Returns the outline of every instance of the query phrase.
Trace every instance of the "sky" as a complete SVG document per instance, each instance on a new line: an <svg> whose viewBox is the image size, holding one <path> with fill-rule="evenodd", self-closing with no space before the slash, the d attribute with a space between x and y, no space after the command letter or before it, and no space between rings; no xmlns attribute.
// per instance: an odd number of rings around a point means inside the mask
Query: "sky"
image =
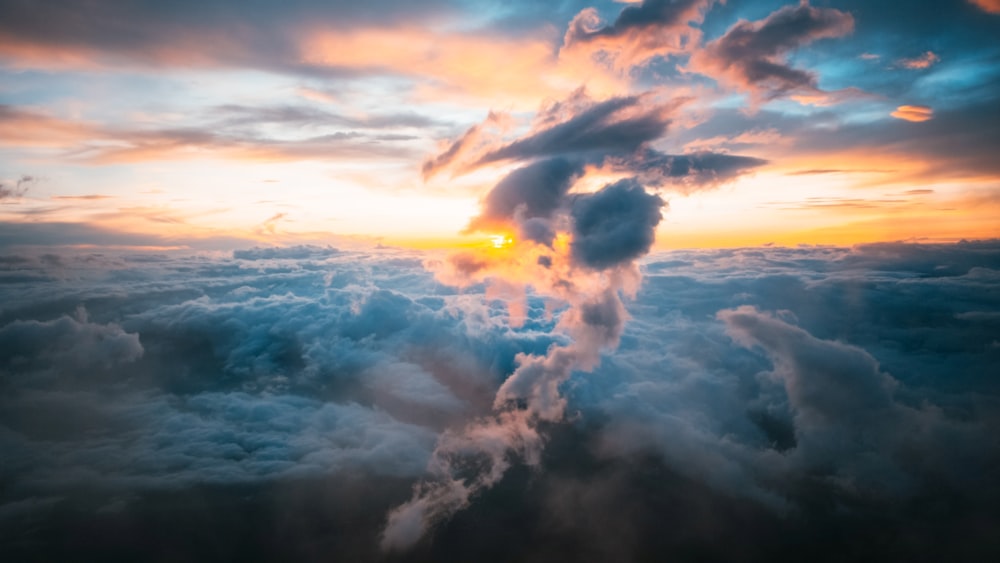
<svg viewBox="0 0 1000 563"><path fill-rule="evenodd" d="M122 246L226 247L234 239L286 244L329 241L335 236L414 247L454 247L499 234L467 230L482 198L508 172L540 154L483 160L476 157L569 120L590 103L640 96L636 111L656 112L660 127L600 146L553 146L549 152L588 161L577 191L635 171L613 168L595 150L622 155L645 149L691 161L649 163L662 173L656 189L668 204L657 238L657 248L725 247L749 244L844 244L896 240L950 241L998 236L997 214L1000 72L1000 16L995 1L859 2L684 1L674 2L548 2L440 0L429 2L191 2L45 2L6 0L0 4L0 220L17 243L116 244ZM472 129L468 151L444 166L427 168Z"/></svg>
<svg viewBox="0 0 1000 563"><path fill-rule="evenodd" d="M1000 4L993 0L894 3L661 0L604 3L440 0L423 1L0 1L0 561L727 562L824 561L982 562L1000 559L1000 124Z"/></svg>

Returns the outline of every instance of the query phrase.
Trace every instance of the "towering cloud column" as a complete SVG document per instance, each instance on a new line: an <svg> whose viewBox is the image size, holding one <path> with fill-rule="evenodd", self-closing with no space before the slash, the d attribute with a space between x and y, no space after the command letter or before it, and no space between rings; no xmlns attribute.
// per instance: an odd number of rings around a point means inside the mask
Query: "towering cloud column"
<svg viewBox="0 0 1000 563"><path fill-rule="evenodd" d="M584 166L561 157L533 163L515 170L498 183L485 199L481 215L472 221L473 228L514 230L513 244L507 248L454 256L440 274L444 281L461 284L485 281L525 290L530 284L535 292L565 306L555 330L568 337L568 343L552 346L545 355L520 354L516 359L517 367L497 391L492 414L461 429L443 434L430 461L428 478L416 486L411 500L390 512L382 540L384 550L408 549L435 525L467 506L476 493L497 483L514 460L537 464L544 442L538 424L563 420L567 402L558 389L574 370L590 370L599 363L601 351L617 347L627 316L622 297L636 291L640 276L635 260L650 251L664 201L631 178L611 183L592 193L570 193Z"/></svg>

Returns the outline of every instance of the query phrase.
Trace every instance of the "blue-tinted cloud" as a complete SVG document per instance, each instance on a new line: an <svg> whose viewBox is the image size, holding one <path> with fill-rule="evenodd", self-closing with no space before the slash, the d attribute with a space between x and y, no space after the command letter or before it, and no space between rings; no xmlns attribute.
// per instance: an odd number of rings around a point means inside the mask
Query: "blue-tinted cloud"
<svg viewBox="0 0 1000 563"><path fill-rule="evenodd" d="M553 310L529 295L524 327L511 329L502 303L487 298L481 285L460 291L436 283L415 252L270 253L253 261L208 255L116 253L8 254L2 258L0 435L5 455L0 530L38 529L50 541L14 553L48 553L83 525L73 503L85 503L88 521L106 527L112 515L160 507L149 495L168 488L172 495L203 494L198 510L214 511L221 499L206 486L305 487L311 494L355 474L393 494L327 506L322 513L348 519L368 514L357 538L374 558L385 510L407 498L410 484L422 474L440 436L491 410L497 391L517 368L518 353L533 358L506 387L515 397L551 348L567 343L552 330L566 314L593 331L591 345L621 338L617 351L605 350L593 375L576 369L559 387L570 421L539 427L550 442L531 479L515 470L499 482L500 491L482 493L428 544L438 560L469 556L455 530L492 546L493 519L500 499L533 516L509 531L520 539L546 533L616 556L684 537L715 554L718 534L730 535L744 551L790 554L822 548L834 553L867 545L876 529L899 535L935 520L911 503L952 504L954 526L940 526L935 549L987 549L983 537L958 533L969 521L996 522L994 503L996 453L990 432L1000 420L1000 388L992 375L998 362L1000 251L994 242L948 245L881 244L854 248L759 248L665 253L645 260L645 285L626 308L615 294L596 294L576 308ZM699 507L714 524L706 537L684 522L652 532L642 527L672 503L689 511ZM610 510L629 524L629 541L611 546L597 542L597 528ZM814 535L813 543L797 548L776 538L789 528ZM527 541L496 551L523 557L543 549ZM823 534L829 525L855 529L847 544ZM862 526L873 512L880 514L880 528ZM84 549L99 555L108 544L98 543ZM918 536L912 550L930 549ZM627 185L607 193L628 195Z"/></svg>

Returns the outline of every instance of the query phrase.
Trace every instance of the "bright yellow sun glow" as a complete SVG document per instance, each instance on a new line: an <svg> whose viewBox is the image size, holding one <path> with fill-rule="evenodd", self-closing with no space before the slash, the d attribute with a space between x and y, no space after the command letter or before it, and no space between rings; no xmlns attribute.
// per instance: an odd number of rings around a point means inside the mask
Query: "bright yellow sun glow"
<svg viewBox="0 0 1000 563"><path fill-rule="evenodd" d="M512 245L514 241L512 237L508 235L502 234L497 235L490 236L490 240L493 248L498 249L502 249L508 247Z"/></svg>

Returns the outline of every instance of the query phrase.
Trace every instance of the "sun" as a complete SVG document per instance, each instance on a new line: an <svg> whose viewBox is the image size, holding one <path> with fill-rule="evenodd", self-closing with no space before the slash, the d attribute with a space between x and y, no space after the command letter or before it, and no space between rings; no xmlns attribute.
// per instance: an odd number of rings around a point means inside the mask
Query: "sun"
<svg viewBox="0 0 1000 563"><path fill-rule="evenodd" d="M502 249L508 247L512 245L514 241L512 237L508 235L504 234L500 234L489 237L493 248L498 249Z"/></svg>

